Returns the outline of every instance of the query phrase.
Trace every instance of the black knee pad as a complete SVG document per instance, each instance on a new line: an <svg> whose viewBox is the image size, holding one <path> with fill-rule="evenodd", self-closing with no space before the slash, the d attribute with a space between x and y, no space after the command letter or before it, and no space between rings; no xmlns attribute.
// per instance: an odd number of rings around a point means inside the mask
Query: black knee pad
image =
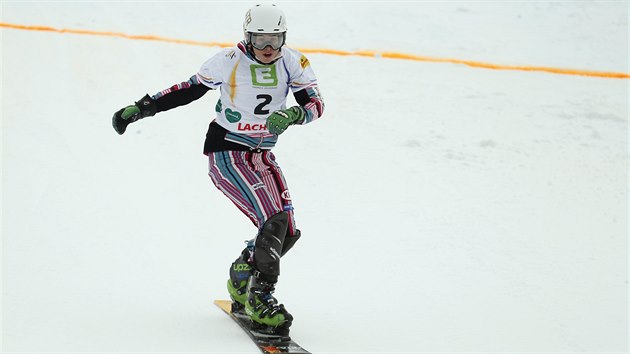
<svg viewBox="0 0 630 354"><path fill-rule="evenodd" d="M288 225L288 213L282 212L271 216L263 225L255 241L254 260L255 266L260 273L272 277L277 277L280 273L280 258L282 254L283 247Z"/></svg>

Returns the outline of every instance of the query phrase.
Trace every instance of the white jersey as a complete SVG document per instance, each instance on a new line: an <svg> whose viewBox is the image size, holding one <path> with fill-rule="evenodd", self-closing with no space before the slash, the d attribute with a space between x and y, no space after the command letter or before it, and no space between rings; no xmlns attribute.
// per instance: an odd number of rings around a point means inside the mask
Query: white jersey
<svg viewBox="0 0 630 354"><path fill-rule="evenodd" d="M200 82L213 89L220 88L220 99L216 106L217 116L216 120L218 124L231 132L253 136L260 136L269 135L266 125L266 119L272 112L286 108L286 102L289 89L295 92L311 86L316 86L316 78L307 58L303 54L296 50L283 47L280 52L281 57L271 65L262 65L248 56L243 43L239 43L236 47L225 49L213 56L202 65L197 75Z"/></svg>

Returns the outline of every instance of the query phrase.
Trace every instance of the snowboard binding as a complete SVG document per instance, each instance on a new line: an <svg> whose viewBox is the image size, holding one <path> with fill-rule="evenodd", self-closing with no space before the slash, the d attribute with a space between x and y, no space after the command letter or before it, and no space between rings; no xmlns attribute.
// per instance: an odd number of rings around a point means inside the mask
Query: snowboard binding
<svg viewBox="0 0 630 354"><path fill-rule="evenodd" d="M240 321L245 322L252 333L255 336L259 339L263 339L271 343L279 343L292 341L289 335L290 327L290 323L277 327L273 327L255 322L246 314L244 305L238 302L232 301L231 306L231 313Z"/></svg>

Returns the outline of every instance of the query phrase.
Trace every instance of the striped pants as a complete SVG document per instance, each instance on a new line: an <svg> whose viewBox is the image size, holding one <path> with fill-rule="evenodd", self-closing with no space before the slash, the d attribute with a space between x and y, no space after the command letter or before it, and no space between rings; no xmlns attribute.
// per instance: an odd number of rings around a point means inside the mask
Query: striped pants
<svg viewBox="0 0 630 354"><path fill-rule="evenodd" d="M295 235L296 229L292 204L287 185L282 172L275 160L275 157L271 151L254 152L240 151L223 151L209 153L209 175L216 187L221 191L260 229L267 219L273 215L283 211L289 212L289 222L287 236Z"/></svg>

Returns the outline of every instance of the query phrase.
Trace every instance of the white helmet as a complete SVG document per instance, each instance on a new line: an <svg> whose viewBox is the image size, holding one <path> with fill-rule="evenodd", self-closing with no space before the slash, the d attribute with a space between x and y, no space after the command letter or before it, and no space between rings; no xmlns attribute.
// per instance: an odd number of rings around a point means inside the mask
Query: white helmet
<svg viewBox="0 0 630 354"><path fill-rule="evenodd" d="M286 18L282 10L273 4L258 4L249 9L246 14L243 24L243 28L245 39L248 44L252 44L252 34L278 34L281 41L278 46L278 43L269 43L266 45L272 45L273 49L278 49L283 45L286 38L286 33L287 29L286 22Z"/></svg>

